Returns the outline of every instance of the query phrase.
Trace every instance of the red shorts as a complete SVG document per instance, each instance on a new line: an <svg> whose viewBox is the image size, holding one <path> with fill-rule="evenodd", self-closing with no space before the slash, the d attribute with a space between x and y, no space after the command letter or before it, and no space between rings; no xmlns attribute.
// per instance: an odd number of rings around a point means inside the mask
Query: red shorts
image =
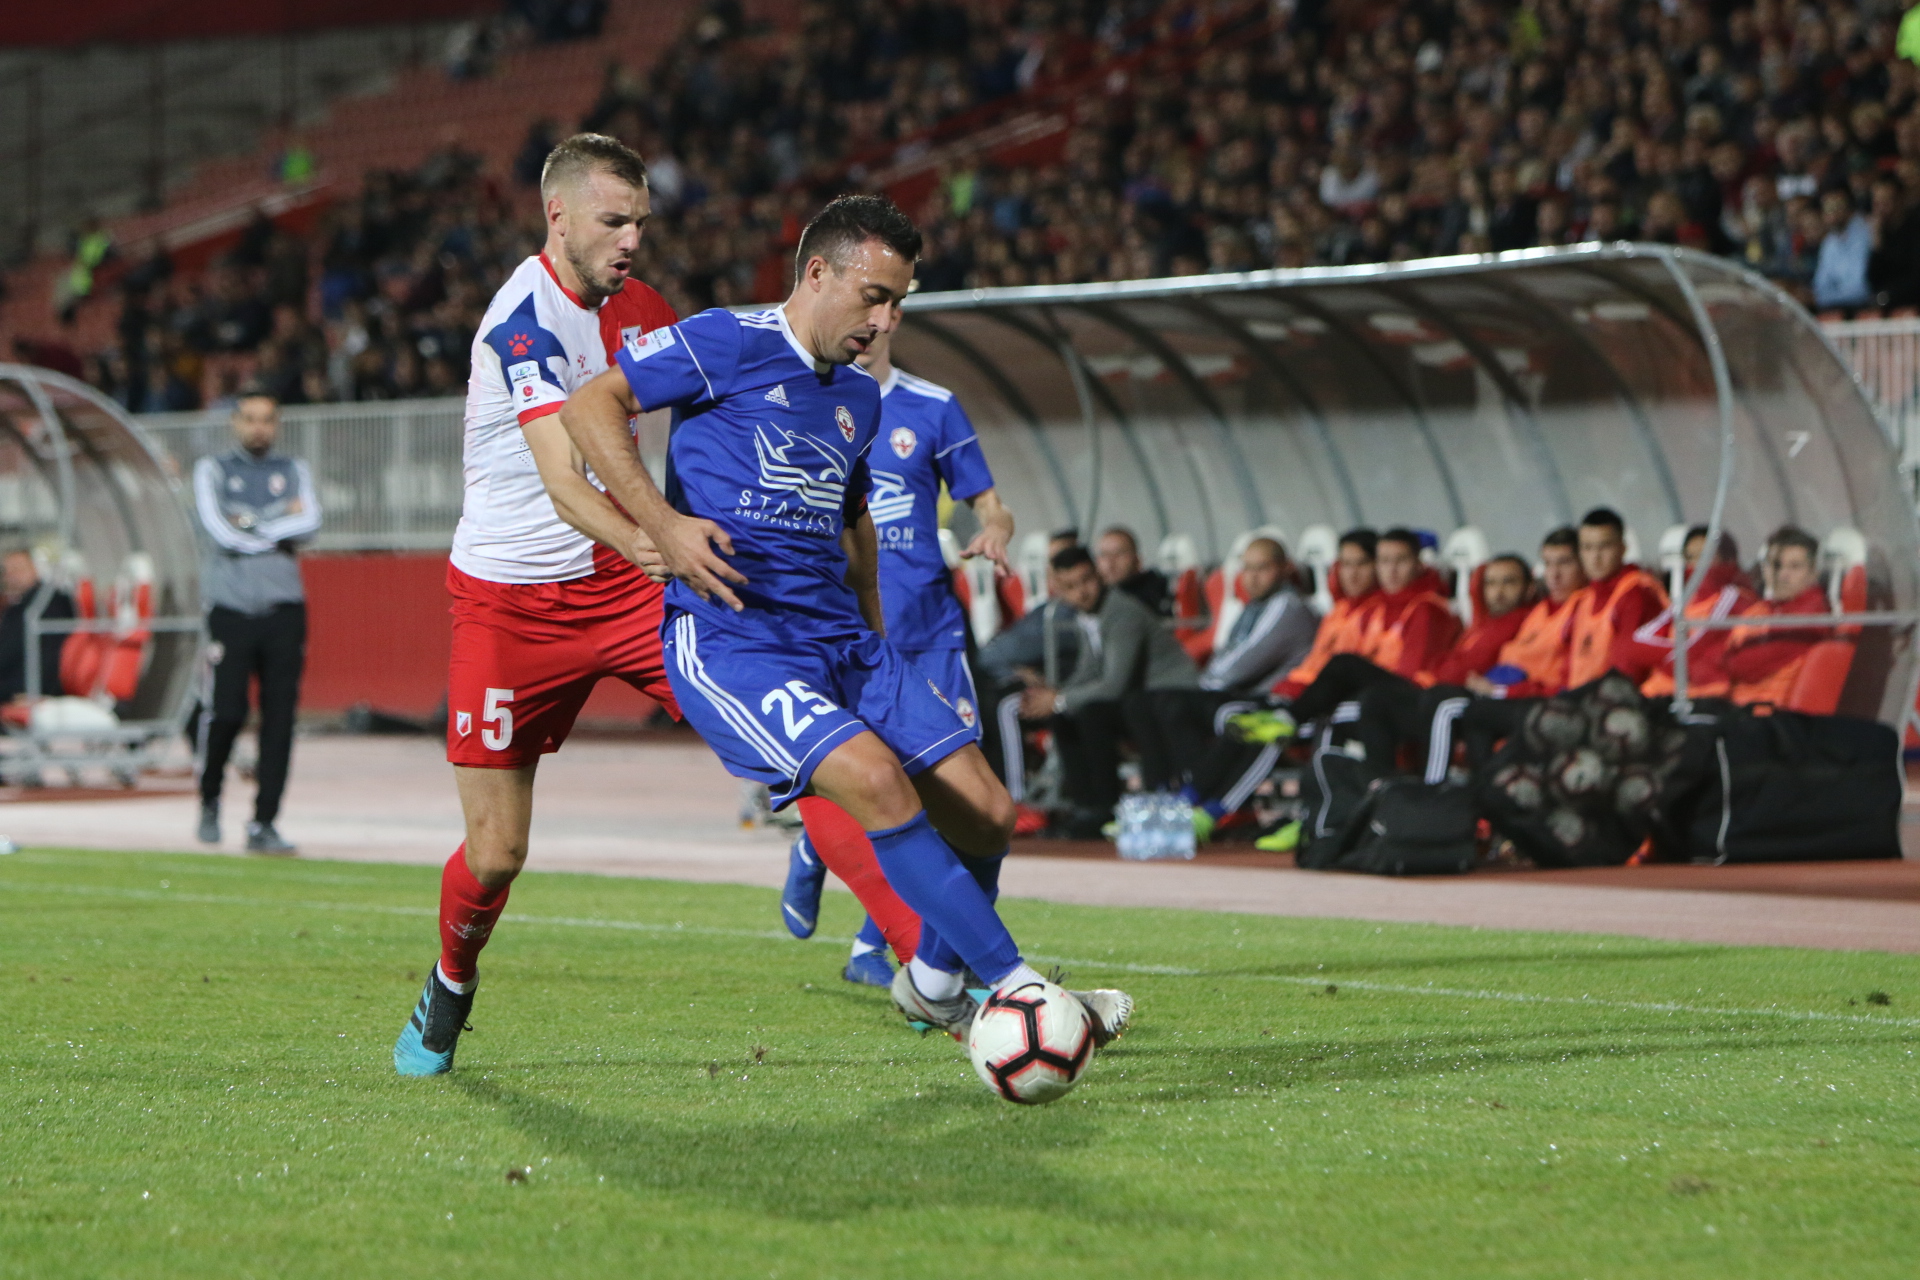
<svg viewBox="0 0 1920 1280"><path fill-rule="evenodd" d="M469 576L450 564L446 583L454 601L448 696L447 759L454 765L485 768L522 768L560 747L596 684L603 678L619 678L662 705L676 720L680 713L664 669L660 638L663 589L626 561L596 556L596 570L584 578L548 583L498 583Z"/></svg>

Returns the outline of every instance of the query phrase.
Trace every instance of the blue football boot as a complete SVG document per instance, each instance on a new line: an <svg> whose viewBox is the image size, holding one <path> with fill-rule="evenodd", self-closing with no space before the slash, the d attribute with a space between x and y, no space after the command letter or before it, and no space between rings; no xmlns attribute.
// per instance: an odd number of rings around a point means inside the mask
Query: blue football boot
<svg viewBox="0 0 1920 1280"><path fill-rule="evenodd" d="M812 850L806 835L803 831L794 841L790 850L789 872L782 894L782 919L788 929L796 938L806 939L816 931L819 906L827 873L825 865Z"/></svg>
<svg viewBox="0 0 1920 1280"><path fill-rule="evenodd" d="M393 1055L396 1070L404 1076L426 1076L449 1073L452 1069L454 1053L461 1032L470 1028L466 1022L475 996L472 990L462 994L450 990L438 977L437 964L430 969L420 1001L396 1042Z"/></svg>
<svg viewBox="0 0 1920 1280"><path fill-rule="evenodd" d="M843 979L851 983L890 989L893 980L894 968L882 950L871 950L852 956L843 970Z"/></svg>

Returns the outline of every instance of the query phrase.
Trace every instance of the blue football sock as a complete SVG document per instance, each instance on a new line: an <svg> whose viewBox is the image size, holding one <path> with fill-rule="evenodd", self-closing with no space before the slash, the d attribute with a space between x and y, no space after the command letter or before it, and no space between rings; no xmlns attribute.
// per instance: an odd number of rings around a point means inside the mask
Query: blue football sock
<svg viewBox="0 0 1920 1280"><path fill-rule="evenodd" d="M957 951L939 935L938 931L924 920L916 956L930 967L943 972L957 972L964 962ZM1005 855L990 859L978 859L960 855L960 861L986 895L989 903L997 903L999 874Z"/></svg>
<svg viewBox="0 0 1920 1280"><path fill-rule="evenodd" d="M855 939L852 950L855 956L866 952L881 950L887 945L884 934L870 914L865 920Z"/></svg>
<svg viewBox="0 0 1920 1280"><path fill-rule="evenodd" d="M976 875L933 828L924 811L899 827L868 833L882 871L898 895L923 918L920 954L931 967L941 968L935 961L948 947L989 984L999 981L1022 964L1018 948L993 908L992 900ZM997 885L998 859L977 861L993 864L989 873ZM937 950L929 955L927 945L930 934Z"/></svg>
<svg viewBox="0 0 1920 1280"><path fill-rule="evenodd" d="M1190 805L1199 805L1203 802L1197 787L1190 783L1181 788L1178 795L1181 800Z"/></svg>

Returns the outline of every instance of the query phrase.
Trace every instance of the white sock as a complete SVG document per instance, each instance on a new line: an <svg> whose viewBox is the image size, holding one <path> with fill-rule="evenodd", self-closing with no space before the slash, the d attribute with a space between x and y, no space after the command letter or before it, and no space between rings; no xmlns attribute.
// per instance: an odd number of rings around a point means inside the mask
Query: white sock
<svg viewBox="0 0 1920 1280"><path fill-rule="evenodd" d="M945 1001L955 999L963 990L963 979L959 973L937 970L916 956L909 963L911 979L916 990L926 999L934 1001Z"/></svg>
<svg viewBox="0 0 1920 1280"><path fill-rule="evenodd" d="M857 958L861 956L879 950L876 946L857 937L852 944L851 953L851 958Z"/></svg>
<svg viewBox="0 0 1920 1280"><path fill-rule="evenodd" d="M1044 976L1023 962L992 986L995 993L1019 988L1029 984L1046 982Z"/></svg>
<svg viewBox="0 0 1920 1280"><path fill-rule="evenodd" d="M457 994L465 994L471 992L477 985L477 978L469 982L459 983L449 979L441 968L437 961L434 972L441 984L448 990Z"/></svg>

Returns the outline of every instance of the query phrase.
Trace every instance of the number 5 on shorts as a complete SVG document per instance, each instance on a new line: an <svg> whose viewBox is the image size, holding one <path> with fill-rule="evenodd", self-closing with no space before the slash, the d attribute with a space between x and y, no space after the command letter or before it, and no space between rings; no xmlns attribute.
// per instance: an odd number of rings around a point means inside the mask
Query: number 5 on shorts
<svg viewBox="0 0 1920 1280"><path fill-rule="evenodd" d="M514 698L514 691L510 689L488 688L485 692L485 700L482 718L483 729L481 735L482 744L489 750L498 751L506 749L511 744L513 733L513 716L509 704Z"/></svg>

